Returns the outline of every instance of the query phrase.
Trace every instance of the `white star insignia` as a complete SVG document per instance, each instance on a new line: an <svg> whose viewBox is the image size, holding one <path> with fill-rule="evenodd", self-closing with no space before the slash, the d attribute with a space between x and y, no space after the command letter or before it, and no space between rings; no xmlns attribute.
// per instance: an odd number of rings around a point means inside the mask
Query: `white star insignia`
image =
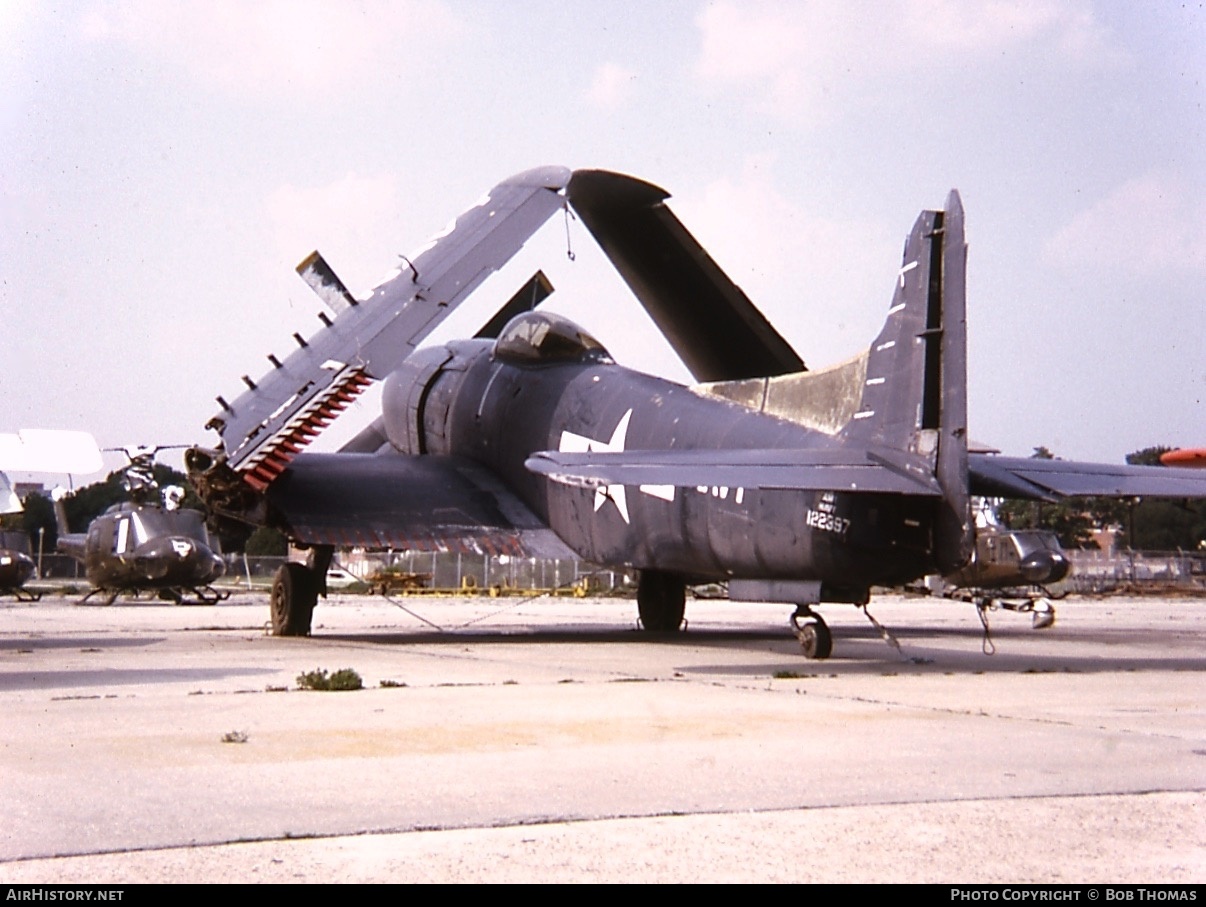
<svg viewBox="0 0 1206 907"><path fill-rule="evenodd" d="M561 452L581 453L586 452L624 452L627 432L632 412L630 408L620 419L608 442L600 441L568 431L562 432L559 448ZM607 500L612 500L626 524L630 522L624 485L610 485L605 488L596 489L593 509L598 512Z"/></svg>

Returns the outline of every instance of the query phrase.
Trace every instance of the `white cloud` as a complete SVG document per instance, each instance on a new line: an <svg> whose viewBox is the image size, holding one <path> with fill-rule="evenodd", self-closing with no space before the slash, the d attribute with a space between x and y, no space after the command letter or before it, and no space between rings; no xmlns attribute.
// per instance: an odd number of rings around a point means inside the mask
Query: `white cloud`
<svg viewBox="0 0 1206 907"><path fill-rule="evenodd" d="M721 0L707 7L696 20L702 39L696 73L706 82L743 87L761 94L761 107L784 116L823 115L844 99L858 94L868 80L888 76L903 76L936 69L954 74L967 67L995 65L1007 51L1016 50L1092 65L1117 63L1123 55L1111 46L1105 31L1094 19L1087 0L1037 0L1025 3L993 0L971 3L958 0L892 0L876 4L796 3L779 0Z"/></svg>
<svg viewBox="0 0 1206 907"><path fill-rule="evenodd" d="M159 57L185 70L201 82L239 93L268 94L289 90L325 91L380 66L395 67L457 28L453 15L437 0L363 0L353 3L318 0L268 0L252 3L224 0L169 2L162 0L124 0L118 3L98 5L81 13L78 24L83 37L94 41L122 43L141 53Z"/></svg>
<svg viewBox="0 0 1206 907"><path fill-rule="evenodd" d="M1112 48L1107 32L1094 19L1091 6L1085 1L1048 0L1035 2L1019 2L1015 0L983 0L976 2L961 0L909 0L903 3L902 23L905 35L919 42L919 50L926 51L945 48L970 55L977 55L1017 45L1042 44L1083 60L1116 59L1118 52Z"/></svg>
<svg viewBox="0 0 1206 907"><path fill-rule="evenodd" d="M1184 180L1169 172L1154 171L1127 182L1071 219L1047 243L1044 256L1054 265L1067 268L1087 267L1110 272L1142 277L1173 273L1206 275L1206 199L1191 190Z"/></svg>
<svg viewBox="0 0 1206 907"><path fill-rule="evenodd" d="M606 109L615 109L624 105L632 95L635 87L636 72L612 62L607 62L597 68L588 93L589 99L597 105Z"/></svg>
<svg viewBox="0 0 1206 907"><path fill-rule="evenodd" d="M773 155L748 157L737 177L714 181L692 199L672 199L671 206L710 254L812 366L825 366L861 349L875 336L892 294L892 279L899 262L899 235L883 225L857 219L808 212L791 201L775 184Z"/></svg>
<svg viewBox="0 0 1206 907"><path fill-rule="evenodd" d="M323 186L301 187L288 184L279 187L266 199L265 208L275 254L271 267L282 270L299 262L312 250L319 249L356 295L368 290L385 271L389 260L383 250L397 232L394 226L400 207L396 182L392 176L366 177L351 173L341 179Z"/></svg>

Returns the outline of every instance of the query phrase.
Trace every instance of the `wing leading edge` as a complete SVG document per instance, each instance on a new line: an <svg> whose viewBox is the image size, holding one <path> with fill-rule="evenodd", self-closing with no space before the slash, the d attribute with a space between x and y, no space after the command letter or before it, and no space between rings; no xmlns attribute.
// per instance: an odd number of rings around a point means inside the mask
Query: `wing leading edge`
<svg viewBox="0 0 1206 907"><path fill-rule="evenodd" d="M1160 466L1142 466L1088 463L1055 459L1020 458L981 454L969 454L970 492L979 496L1051 501L1068 496L1145 497L1184 498L1206 497L1206 474Z"/></svg>
<svg viewBox="0 0 1206 907"><path fill-rule="evenodd" d="M295 542L307 545L361 546L380 549L448 550L556 558L574 556L559 538L490 472L467 460L452 457L357 454L310 454L300 454L266 493L273 517Z"/></svg>
<svg viewBox="0 0 1206 907"><path fill-rule="evenodd" d="M810 449L660 450L580 453L545 451L533 455L524 463L529 470L565 485L600 489L611 485L696 487L709 486L896 494L937 497L943 494L926 459L899 451L873 447L864 449Z"/></svg>
<svg viewBox="0 0 1206 907"><path fill-rule="evenodd" d="M941 490L923 458L892 449L872 446L866 449L668 450L581 453L549 451L535 453L525 462L528 470L563 484L592 488L647 485L687 487L716 486L941 496ZM1195 498L1206 497L1206 474L1157 466L1137 466L1007 457L973 453L969 455L969 493L977 496L1052 501L1069 496Z"/></svg>

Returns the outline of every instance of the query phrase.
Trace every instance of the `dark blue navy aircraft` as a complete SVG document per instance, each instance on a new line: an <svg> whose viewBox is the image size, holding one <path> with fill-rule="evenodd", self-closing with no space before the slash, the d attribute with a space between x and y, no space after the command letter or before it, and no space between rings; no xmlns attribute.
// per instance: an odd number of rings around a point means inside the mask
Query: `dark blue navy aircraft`
<svg viewBox="0 0 1206 907"><path fill-rule="evenodd" d="M296 350L257 381L243 376L247 389L207 424L222 437L218 450L193 448L185 459L215 528L229 534L260 524L278 527L309 557L280 569L271 598L274 631L305 636L335 547L460 549L539 556L575 555L598 564L637 568L639 620L651 632L680 628L688 584L723 581L732 599L794 605L793 624L808 657L829 656L832 636L813 607L824 602L867 603L872 585L900 585L930 574L957 575L973 564L977 548L972 495L1052 500L1067 494L1206 496L1206 479L1189 471L1012 458L969 452L967 437L964 214L955 192L942 210L922 212L909 235L884 328L862 355L831 369L812 371L666 207L667 192L635 178L605 171L541 168L508 179L400 266L365 298L355 299L316 252L298 270L336 313L313 338L294 334ZM569 206L583 221L698 382L690 388L621 367L584 328L534 307L551 288L539 272L471 339L417 350L419 343L492 272L502 266L555 211ZM383 380L383 415L336 454L305 454L302 449L373 380ZM1054 580L1068 568L1057 547L1033 546L1018 584Z"/></svg>

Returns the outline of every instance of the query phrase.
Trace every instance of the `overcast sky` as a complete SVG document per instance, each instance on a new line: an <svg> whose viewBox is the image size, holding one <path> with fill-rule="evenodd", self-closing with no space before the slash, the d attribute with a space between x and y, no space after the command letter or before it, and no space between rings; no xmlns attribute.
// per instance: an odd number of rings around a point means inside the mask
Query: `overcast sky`
<svg viewBox="0 0 1206 907"><path fill-rule="evenodd" d="M1201 3L915 0L863 2L434 2L28 2L0 0L0 356L5 433L25 428L89 429L103 445L217 443L203 425L227 399L292 346L291 332L314 333L321 305L292 269L317 247L354 291L363 290L506 175L545 163L626 171L667 188L672 209L814 368L845 358L869 344L885 316L904 238L920 209L940 207L950 187L961 190L968 215L971 435L1020 456L1043 444L1063 457L1112 461L1149 444L1206 446L1206 11ZM579 223L570 225L571 263L564 220L558 217L433 340L469 333L538 266L558 287L548 305L583 323L625 364L682 381L687 376ZM346 434L376 415L371 398L344 417Z"/></svg>

